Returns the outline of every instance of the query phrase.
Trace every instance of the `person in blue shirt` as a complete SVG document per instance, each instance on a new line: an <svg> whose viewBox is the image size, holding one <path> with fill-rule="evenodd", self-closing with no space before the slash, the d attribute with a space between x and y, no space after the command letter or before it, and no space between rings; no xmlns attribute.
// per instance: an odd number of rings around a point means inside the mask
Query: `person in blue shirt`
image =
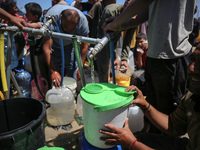
<svg viewBox="0 0 200 150"><path fill-rule="evenodd" d="M84 36L88 36L89 31L88 24L87 20L84 14L79 10L75 8L70 6L57 4L57 5L53 6L50 10L49 9L46 15L47 16L53 15L54 16L59 28L61 33L71 34L75 35ZM60 86L61 78L60 74L61 72L60 67L61 69L61 48L60 43L58 38L54 38L44 37L43 40L43 49L45 56L46 61L51 73L51 80L53 81L54 85L58 87ZM78 81L80 78L80 74L78 70L76 74L74 70L77 70L77 64L74 52L74 49L72 45L72 40L69 40L63 39L63 43L65 56L65 68L66 72L65 75L76 78ZM84 65L89 44L87 43L81 43L80 46L80 50L82 62ZM51 32L52 31L57 32L56 26L53 22L50 27ZM47 22L45 18L44 23ZM53 51L51 49L52 47Z"/></svg>

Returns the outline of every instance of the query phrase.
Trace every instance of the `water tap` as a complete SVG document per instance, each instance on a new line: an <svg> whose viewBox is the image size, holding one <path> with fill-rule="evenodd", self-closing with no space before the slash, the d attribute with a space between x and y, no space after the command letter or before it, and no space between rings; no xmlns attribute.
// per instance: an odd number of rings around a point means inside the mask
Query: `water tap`
<svg viewBox="0 0 200 150"><path fill-rule="evenodd" d="M54 21L55 23L55 17L53 16L47 16L46 18L47 22L43 24L43 27L42 25L41 30L48 30L50 26Z"/></svg>

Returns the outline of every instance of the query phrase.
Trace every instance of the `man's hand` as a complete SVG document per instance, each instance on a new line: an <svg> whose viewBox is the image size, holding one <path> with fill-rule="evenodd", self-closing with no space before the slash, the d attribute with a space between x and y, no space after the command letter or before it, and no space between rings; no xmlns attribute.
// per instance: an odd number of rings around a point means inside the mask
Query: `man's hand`
<svg viewBox="0 0 200 150"><path fill-rule="evenodd" d="M104 33L107 33L109 31L117 31L117 27L115 27L115 24L114 26L113 21L117 18L113 16L108 18L107 18L104 23L103 22L102 28L104 31Z"/></svg>
<svg viewBox="0 0 200 150"><path fill-rule="evenodd" d="M52 71L51 76L52 83L57 87L60 87L61 77L61 75L56 71Z"/></svg>
<svg viewBox="0 0 200 150"><path fill-rule="evenodd" d="M139 49L139 51L137 51L138 55L141 56L144 54L144 50L143 49Z"/></svg>
<svg viewBox="0 0 200 150"><path fill-rule="evenodd" d="M133 134L129 128L128 119L129 118L126 118L125 123L125 124L124 128L118 128L114 126L109 124L105 124L105 127L113 131L109 131L101 130L101 128L99 132L105 134L109 136L105 137L100 137L100 140L106 141L105 144L108 145L121 145L128 148L131 148L132 143L134 142L136 138Z"/></svg>

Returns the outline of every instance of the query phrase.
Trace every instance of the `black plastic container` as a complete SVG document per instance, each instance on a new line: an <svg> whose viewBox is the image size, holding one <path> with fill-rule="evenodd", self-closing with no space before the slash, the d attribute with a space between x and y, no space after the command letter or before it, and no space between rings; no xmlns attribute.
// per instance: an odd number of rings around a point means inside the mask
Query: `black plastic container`
<svg viewBox="0 0 200 150"><path fill-rule="evenodd" d="M3 150L35 150L41 147L45 146L44 122L44 118L46 110L46 106L40 101L34 99L28 98L13 98L15 99L10 99L2 101L0 101L0 149Z"/></svg>

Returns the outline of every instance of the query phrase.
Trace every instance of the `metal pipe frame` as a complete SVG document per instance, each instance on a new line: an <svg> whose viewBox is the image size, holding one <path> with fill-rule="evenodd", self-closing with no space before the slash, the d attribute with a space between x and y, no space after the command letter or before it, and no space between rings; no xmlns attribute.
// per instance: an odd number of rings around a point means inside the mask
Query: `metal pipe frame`
<svg viewBox="0 0 200 150"><path fill-rule="evenodd" d="M52 37L65 39L70 40L72 39L74 35L69 34L59 33L44 29L37 29L26 27L25 26L24 30L21 29L16 26L9 26L7 27L3 26L1 27L0 25L0 31L7 31L18 32L20 31L30 33L36 35L50 36ZM102 39L91 38L87 37L79 36L76 35L78 43L79 42L86 43L95 44L99 43L101 40Z"/></svg>
<svg viewBox="0 0 200 150"><path fill-rule="evenodd" d="M79 68L79 70L81 78L81 83L83 87L86 85L85 77L83 71L83 66L81 56L80 57L79 45L77 41L77 37L74 35L72 39L74 48L75 50L75 54L76 58Z"/></svg>
<svg viewBox="0 0 200 150"><path fill-rule="evenodd" d="M88 52L88 58L90 59L94 59L95 55L102 50L103 47L107 44L110 39L110 34L108 33L101 39L92 38L80 36L68 34L53 32L45 28L37 29L26 27L23 30L16 26L5 26L1 24L0 25L0 31L16 32L21 31L26 32L31 34L36 35L50 36L56 38L60 38L70 40L72 40L75 51L76 59L78 64L79 70L81 77L81 82L83 87L86 85L85 78L83 71L83 66L80 55L78 43L83 43L96 44L92 50Z"/></svg>

